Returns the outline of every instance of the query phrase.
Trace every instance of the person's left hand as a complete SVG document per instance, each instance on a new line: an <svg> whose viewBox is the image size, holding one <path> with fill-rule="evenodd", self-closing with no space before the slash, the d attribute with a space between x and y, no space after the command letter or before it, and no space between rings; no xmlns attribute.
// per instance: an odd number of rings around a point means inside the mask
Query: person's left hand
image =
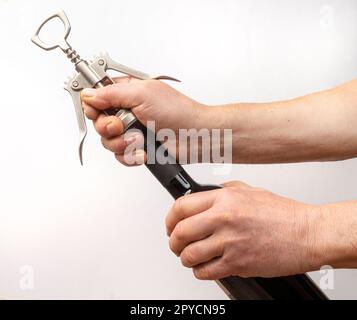
<svg viewBox="0 0 357 320"><path fill-rule="evenodd" d="M319 232L319 207L311 206L281 197L260 189L256 189L239 182L230 182L221 189L188 195L180 198L175 202L166 219L166 224L171 250L180 257L183 265L192 268L196 278L203 280L215 280L234 275L244 277L273 277L298 274L319 269L323 265L321 259L319 250L323 244Z"/></svg>

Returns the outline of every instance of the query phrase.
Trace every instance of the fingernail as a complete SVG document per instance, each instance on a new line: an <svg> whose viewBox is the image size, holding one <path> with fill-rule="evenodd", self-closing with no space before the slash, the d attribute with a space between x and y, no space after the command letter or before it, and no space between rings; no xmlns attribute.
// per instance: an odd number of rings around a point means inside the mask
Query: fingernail
<svg viewBox="0 0 357 320"><path fill-rule="evenodd" d="M87 88L83 90L82 89L81 96L82 94L82 98L90 98L94 96L95 96L96 92L96 89Z"/></svg>
<svg viewBox="0 0 357 320"><path fill-rule="evenodd" d="M109 135L115 135L117 132L115 124L112 122L111 121L108 125L107 123L106 130Z"/></svg>

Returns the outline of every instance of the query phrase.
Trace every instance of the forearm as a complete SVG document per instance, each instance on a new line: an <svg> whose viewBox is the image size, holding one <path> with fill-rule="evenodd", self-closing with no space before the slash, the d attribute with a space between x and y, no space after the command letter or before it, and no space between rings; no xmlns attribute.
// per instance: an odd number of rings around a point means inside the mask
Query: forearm
<svg viewBox="0 0 357 320"><path fill-rule="evenodd" d="M357 79L342 86L326 91L287 101L259 104L237 104L213 107L209 108L209 118L215 120L211 127L226 128L231 128L233 133L233 163L281 163L313 161L324 161L341 160L357 156Z"/></svg>

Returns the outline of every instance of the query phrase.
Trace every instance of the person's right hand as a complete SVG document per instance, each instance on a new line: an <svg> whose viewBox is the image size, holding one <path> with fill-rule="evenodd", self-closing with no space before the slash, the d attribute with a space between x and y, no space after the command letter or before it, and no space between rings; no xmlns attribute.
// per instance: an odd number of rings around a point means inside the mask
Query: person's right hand
<svg viewBox="0 0 357 320"><path fill-rule="evenodd" d="M155 121L155 127L156 131L165 128L172 129L178 138L179 129L199 129L207 127L207 119L209 119L207 113L210 108L187 97L163 82L156 80L140 80L129 77L115 78L115 84L109 85L103 88L95 89L84 89L81 95L85 114L89 119L93 120L96 131L101 135L103 144L105 148L113 152L116 156L117 160L126 165L139 164L143 162L144 151L137 150L131 154L124 153L127 147L130 145L140 144L142 139L139 134L135 133L128 136L123 134L123 125L120 119L114 116L106 116L100 112L111 107L126 108L130 108L140 122L146 125L148 121ZM180 150L178 141L168 141L167 143L170 153L175 152L178 159L180 152L187 152L187 150ZM172 146L176 146L174 151Z"/></svg>

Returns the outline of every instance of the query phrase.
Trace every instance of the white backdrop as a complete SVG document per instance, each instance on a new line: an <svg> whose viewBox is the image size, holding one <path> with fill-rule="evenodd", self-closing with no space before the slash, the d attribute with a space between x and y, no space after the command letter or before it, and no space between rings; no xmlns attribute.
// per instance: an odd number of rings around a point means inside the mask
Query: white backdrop
<svg viewBox="0 0 357 320"><path fill-rule="evenodd" d="M355 0L288 0L228 0L134 1L124 0L78 1L0 0L0 35L1 47L0 106L1 110L0 141L0 296L7 299L14 298L90 298L168 298L209 299L226 297L214 283L197 281L169 251L164 225L164 217L172 202L170 197L144 168L130 169L118 166L112 155L102 148L98 137L91 128L85 149L85 166L81 169L77 156L78 130L70 97L62 88L62 81L73 72L72 67L61 52L46 53L30 43L30 36L44 18L62 9L66 11L72 23L72 35L69 40L84 58L105 50L121 63L152 73L167 73L184 81L176 87L188 95L205 103L214 104L242 101L264 101L289 98L336 85L357 77L357 4ZM235 166L229 175L217 175L212 165L192 166L187 169L200 181L216 183L236 179L303 201L316 204L357 198L357 160L338 163L259 166ZM331 298L357 298L357 271L340 271L335 273L335 290L326 291ZM23 280L33 272L33 283ZM319 280L321 274L314 274L314 279Z"/></svg>

